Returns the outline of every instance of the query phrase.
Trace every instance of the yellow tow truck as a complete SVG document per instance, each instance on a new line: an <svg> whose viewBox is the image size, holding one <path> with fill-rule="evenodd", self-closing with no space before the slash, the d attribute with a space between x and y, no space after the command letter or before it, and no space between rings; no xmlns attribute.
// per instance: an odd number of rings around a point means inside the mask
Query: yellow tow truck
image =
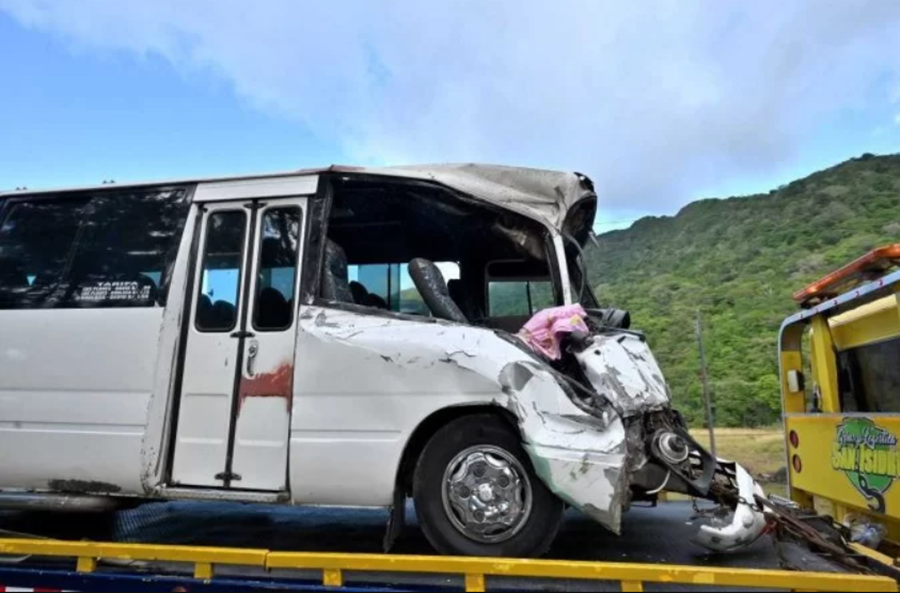
<svg viewBox="0 0 900 593"><path fill-rule="evenodd" d="M900 483L900 398L900 244L893 244L874 251L815 282L793 295L802 310L785 320L780 330L779 351L785 434L792 501L802 506L831 514L838 523L848 527L855 551L894 567L900 554Z"/></svg>

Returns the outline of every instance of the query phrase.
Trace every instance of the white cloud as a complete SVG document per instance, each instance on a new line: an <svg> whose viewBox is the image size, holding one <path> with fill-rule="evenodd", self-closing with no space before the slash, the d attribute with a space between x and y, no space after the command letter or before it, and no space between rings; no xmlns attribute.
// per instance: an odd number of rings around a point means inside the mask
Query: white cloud
<svg viewBox="0 0 900 593"><path fill-rule="evenodd" d="M900 113L899 113L895 116L894 120L895 124L900 125Z"/></svg>
<svg viewBox="0 0 900 593"><path fill-rule="evenodd" d="M371 163L479 160L579 170L592 176L608 206L667 211L691 197L692 188L708 186L739 171L764 171L790 159L810 125L846 109L865 110L874 84L900 81L900 2L889 0L822 3L808 0L786 3L767 0L739 3L669 0L635 3L508 0L435 3L412 0L301 2L289 0L0 0L0 6L28 26L62 35L78 47L162 55L188 76L197 69L210 70L233 84L235 92L255 107L300 122L321 137L337 137L353 160Z"/></svg>

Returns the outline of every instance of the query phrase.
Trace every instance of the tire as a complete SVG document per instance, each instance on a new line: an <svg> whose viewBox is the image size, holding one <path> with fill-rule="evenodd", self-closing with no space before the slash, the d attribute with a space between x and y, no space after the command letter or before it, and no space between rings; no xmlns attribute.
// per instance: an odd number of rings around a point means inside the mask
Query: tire
<svg viewBox="0 0 900 593"><path fill-rule="evenodd" d="M420 526L432 546L441 553L453 555L507 557L536 557L545 554L555 538L562 520L564 505L537 477L519 436L503 419L491 414L479 414L461 418L449 423L436 432L424 449L418 461L413 482L413 497ZM511 507L520 511L510 513L508 507L504 517L516 517L511 527L490 523L500 533L482 534L467 533L467 525L476 530L483 528L484 513L474 515L474 521L465 521L462 516L470 505L483 503L481 496L495 501L522 500ZM470 491L464 480L469 484L476 480L475 490ZM460 492L470 492L471 499L458 496ZM448 477L455 486L444 487ZM457 507L451 501L468 503ZM512 496L514 492L522 493L521 497ZM491 474L483 473L486 466ZM465 461L458 463L461 455ZM489 483L486 493L484 483ZM476 477L480 469L482 477ZM491 461L486 465L482 459Z"/></svg>

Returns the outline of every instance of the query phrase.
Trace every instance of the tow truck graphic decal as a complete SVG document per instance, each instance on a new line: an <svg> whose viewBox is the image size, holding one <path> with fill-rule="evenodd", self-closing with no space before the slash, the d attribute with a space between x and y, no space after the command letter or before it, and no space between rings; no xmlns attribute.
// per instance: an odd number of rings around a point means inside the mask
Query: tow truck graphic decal
<svg viewBox="0 0 900 593"><path fill-rule="evenodd" d="M900 478L900 452L897 448L898 438L891 432L879 426L870 418L847 418L838 426L832 452L832 465L833 469L843 472L852 484L866 499L871 510L881 514L886 513L885 495L892 487L895 479Z"/></svg>

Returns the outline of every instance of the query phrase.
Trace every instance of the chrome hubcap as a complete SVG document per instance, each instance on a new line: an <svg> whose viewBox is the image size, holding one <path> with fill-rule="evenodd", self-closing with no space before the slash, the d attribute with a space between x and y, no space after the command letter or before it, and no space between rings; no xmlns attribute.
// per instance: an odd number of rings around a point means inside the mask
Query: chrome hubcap
<svg viewBox="0 0 900 593"><path fill-rule="evenodd" d="M531 484L523 467L513 455L499 448L484 445L469 448L458 454L447 467L444 473L443 504L448 517L456 529L471 539L484 543L496 543L508 540L521 530L530 515L532 503Z"/></svg>

